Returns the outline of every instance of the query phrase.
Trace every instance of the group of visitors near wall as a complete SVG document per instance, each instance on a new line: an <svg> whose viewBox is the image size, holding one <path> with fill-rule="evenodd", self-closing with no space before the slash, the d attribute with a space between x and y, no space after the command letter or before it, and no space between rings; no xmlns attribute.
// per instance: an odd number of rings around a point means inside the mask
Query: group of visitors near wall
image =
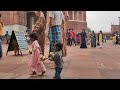
<svg viewBox="0 0 120 90"><path fill-rule="evenodd" d="M82 29L82 32L76 34L73 29L69 29L68 31L67 29L66 38L67 44L68 46L72 46L73 42L75 46L78 45L80 45L80 48L87 48L87 43L86 45L87 40L87 36L88 37L85 31L85 29ZM100 48L103 48L103 43L104 41L105 40L105 43L106 41L106 36L105 39L104 39L103 35L102 31L99 32L97 37L94 31L92 31L90 35L91 43L91 47L94 48L98 45L100 45Z"/></svg>
<svg viewBox="0 0 120 90"><path fill-rule="evenodd" d="M118 43L120 46L120 37L118 33L119 32L114 32L111 37L112 43L113 41L113 46L116 46Z"/></svg>

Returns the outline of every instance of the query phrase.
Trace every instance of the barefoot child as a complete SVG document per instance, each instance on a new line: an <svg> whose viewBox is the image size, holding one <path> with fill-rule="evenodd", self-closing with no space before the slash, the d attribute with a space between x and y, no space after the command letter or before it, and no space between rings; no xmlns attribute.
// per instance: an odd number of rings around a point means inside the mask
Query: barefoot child
<svg viewBox="0 0 120 90"><path fill-rule="evenodd" d="M50 59L55 62L56 67L55 68L55 77L53 78L57 79L61 79L61 76L60 75L63 68L63 62L62 55L63 57L62 52L63 45L59 42L58 41L55 45L55 54L52 56L54 56L53 59Z"/></svg>
<svg viewBox="0 0 120 90"><path fill-rule="evenodd" d="M29 64L30 64L30 69L32 73L29 75L36 75L38 71L39 72L42 72L41 76L42 75L46 72L46 69L42 61L40 60L42 52L41 53L41 48L38 43L37 38L38 40L37 33L33 33L30 35L30 39L32 42L32 46L31 44L32 48L32 59Z"/></svg>

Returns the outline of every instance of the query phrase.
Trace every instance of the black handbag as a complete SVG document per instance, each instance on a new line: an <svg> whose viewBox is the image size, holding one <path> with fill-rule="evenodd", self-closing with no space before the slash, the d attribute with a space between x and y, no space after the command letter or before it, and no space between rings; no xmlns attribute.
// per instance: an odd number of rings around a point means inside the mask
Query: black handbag
<svg viewBox="0 0 120 90"><path fill-rule="evenodd" d="M98 41L97 43L98 47L100 45Z"/></svg>

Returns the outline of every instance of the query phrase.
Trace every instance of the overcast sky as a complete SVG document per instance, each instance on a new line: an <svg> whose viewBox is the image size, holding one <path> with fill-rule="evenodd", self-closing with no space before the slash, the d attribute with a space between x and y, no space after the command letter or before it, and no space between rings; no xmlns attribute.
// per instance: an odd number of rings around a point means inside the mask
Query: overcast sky
<svg viewBox="0 0 120 90"><path fill-rule="evenodd" d="M109 32L111 29L111 23L117 24L118 26L119 22L119 18L117 17L120 17L120 11L87 11L87 21L88 27L95 31L95 32L99 32L97 31L102 30L104 32Z"/></svg>

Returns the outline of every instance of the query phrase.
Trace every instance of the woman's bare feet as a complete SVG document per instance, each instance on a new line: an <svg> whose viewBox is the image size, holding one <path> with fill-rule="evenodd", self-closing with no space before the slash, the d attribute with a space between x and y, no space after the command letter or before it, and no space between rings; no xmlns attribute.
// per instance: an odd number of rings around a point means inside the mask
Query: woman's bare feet
<svg viewBox="0 0 120 90"><path fill-rule="evenodd" d="M30 75L36 75L37 74L34 70Z"/></svg>
<svg viewBox="0 0 120 90"><path fill-rule="evenodd" d="M44 70L40 76L43 76L45 72Z"/></svg>

